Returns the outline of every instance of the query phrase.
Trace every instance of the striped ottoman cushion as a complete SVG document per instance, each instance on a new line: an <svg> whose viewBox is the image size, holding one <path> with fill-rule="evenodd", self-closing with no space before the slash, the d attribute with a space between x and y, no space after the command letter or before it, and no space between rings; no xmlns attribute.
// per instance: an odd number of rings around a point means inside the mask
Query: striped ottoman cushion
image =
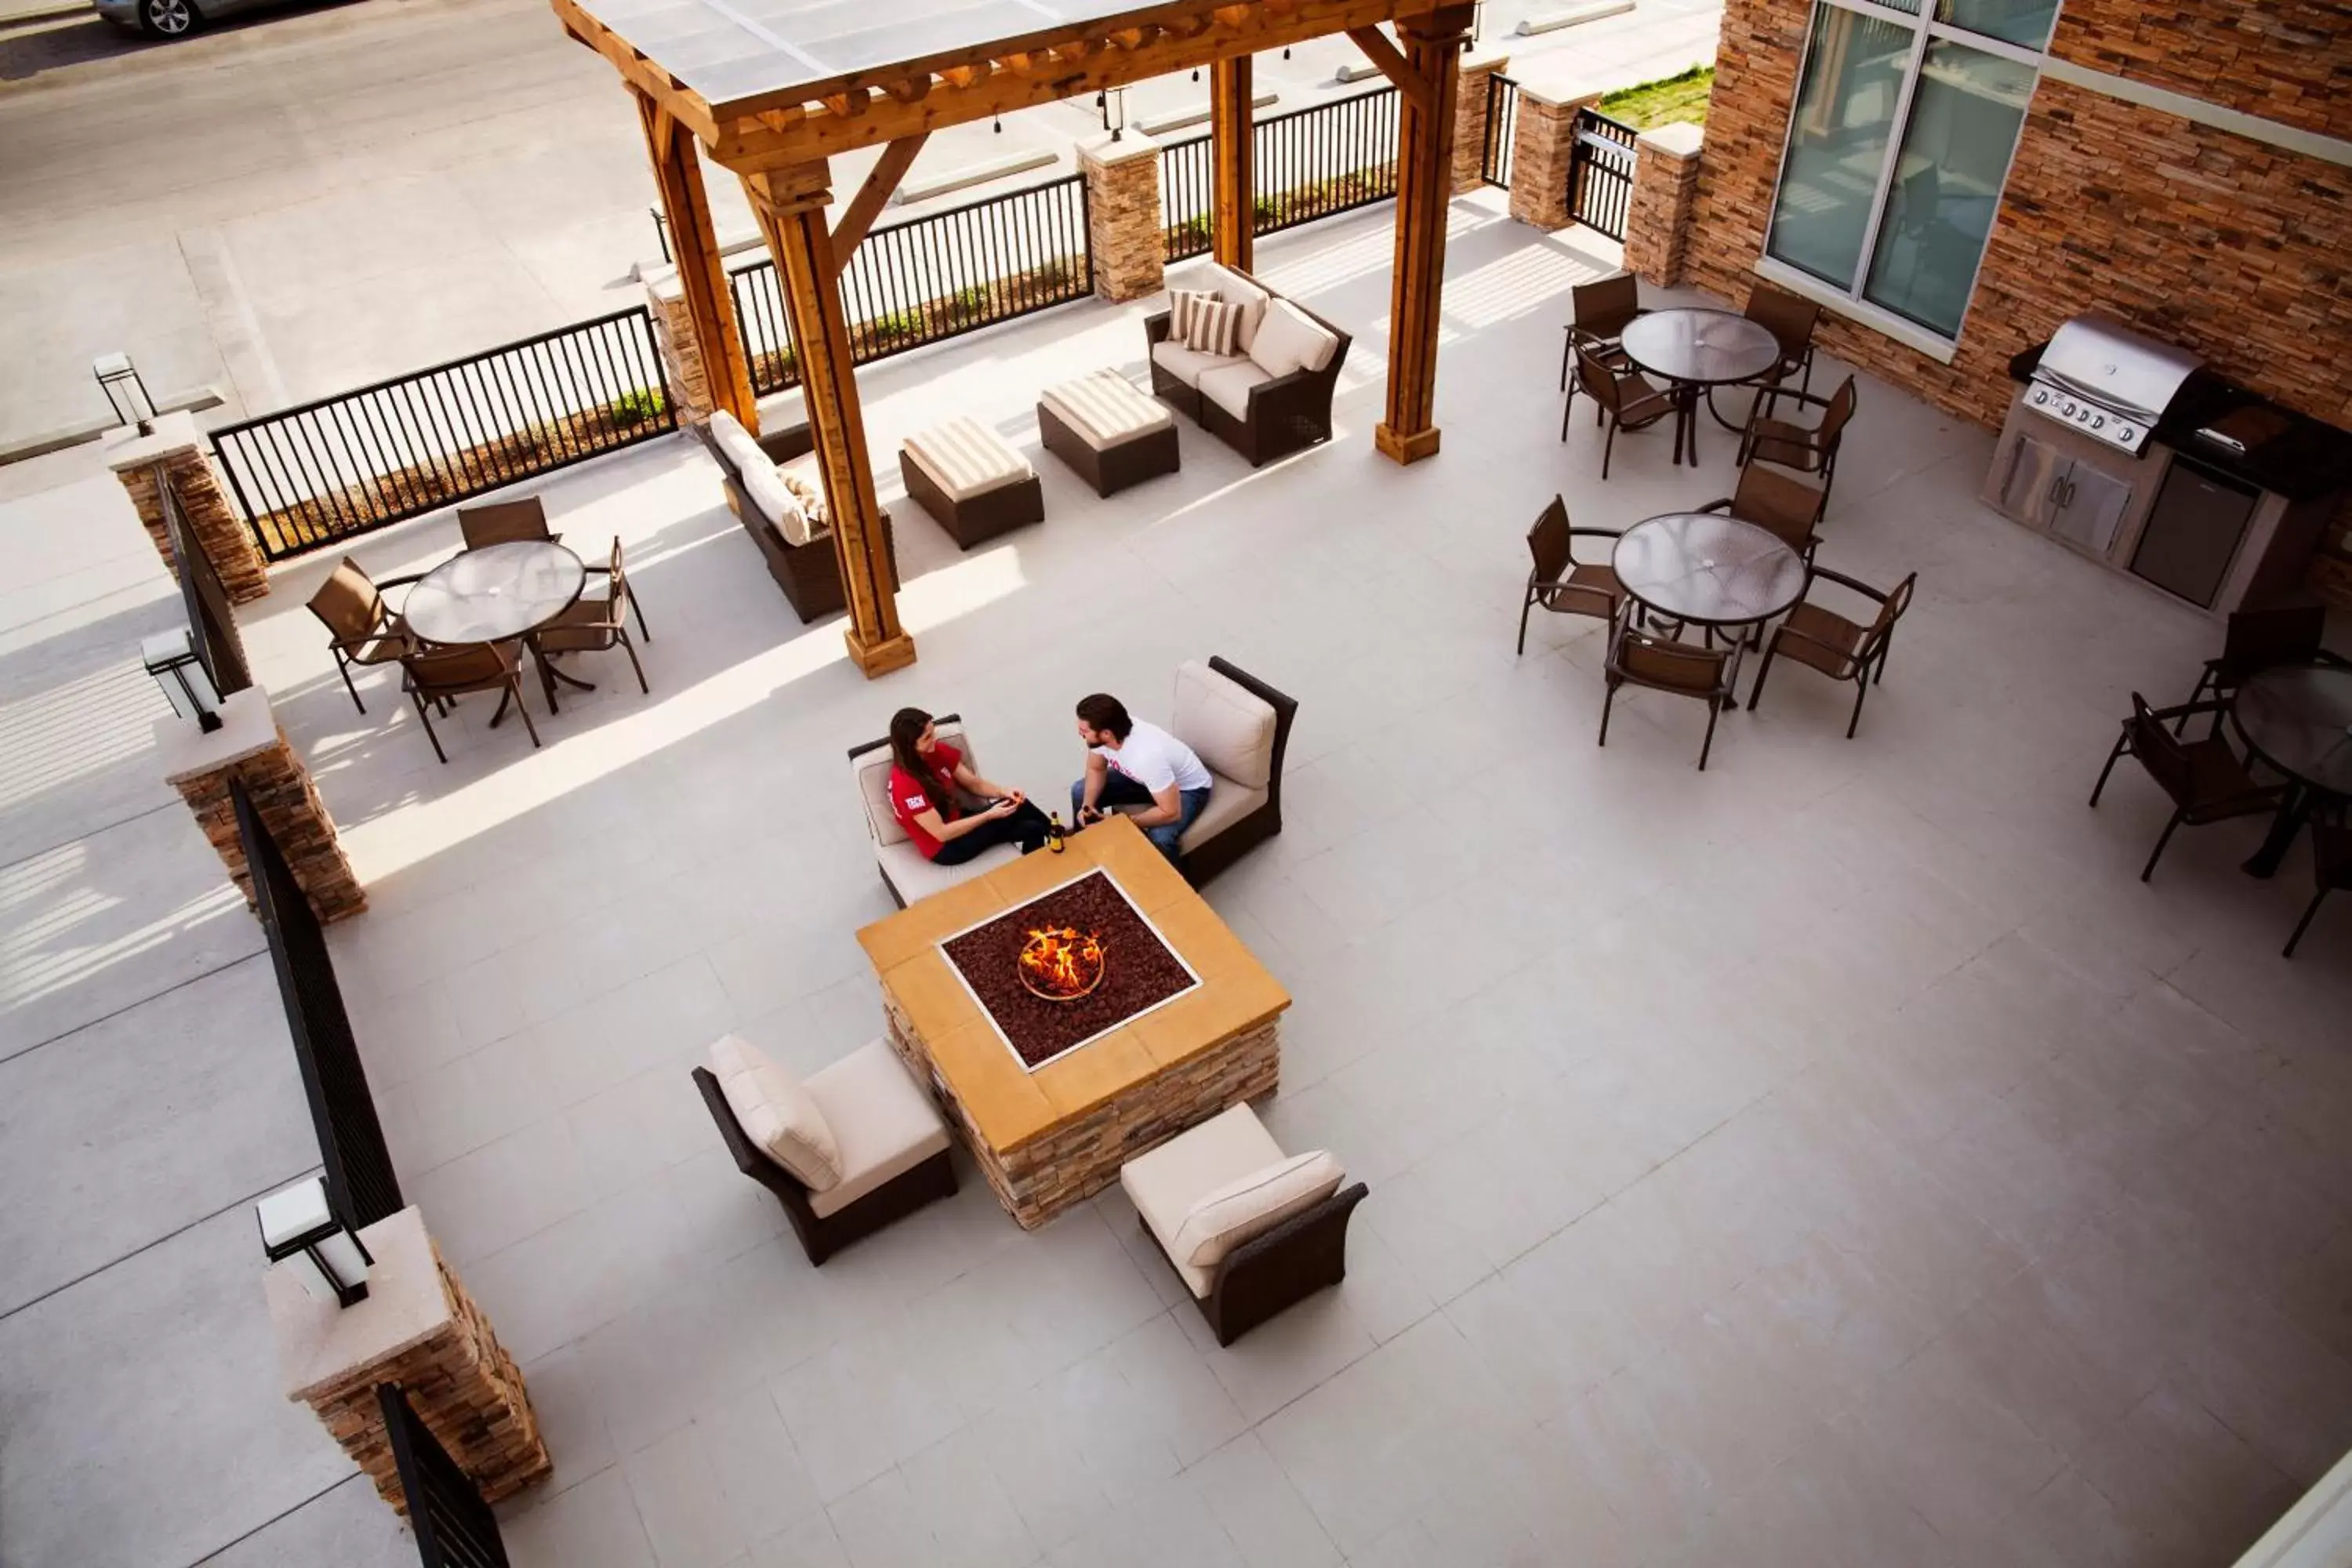
<svg viewBox="0 0 2352 1568"><path fill-rule="evenodd" d="M1033 465L992 430L968 417L960 416L907 437L902 447L950 500L961 501L1034 477Z"/></svg>
<svg viewBox="0 0 2352 1568"><path fill-rule="evenodd" d="M1174 416L1166 405L1145 395L1118 371L1102 369L1078 379L1047 388L1040 395L1040 401L1097 451L1171 426Z"/></svg>

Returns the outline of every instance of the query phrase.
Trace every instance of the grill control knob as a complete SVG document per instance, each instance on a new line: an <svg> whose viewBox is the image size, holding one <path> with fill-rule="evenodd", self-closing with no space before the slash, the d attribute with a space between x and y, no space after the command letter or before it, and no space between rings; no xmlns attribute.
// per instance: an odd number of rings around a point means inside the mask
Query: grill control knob
<svg viewBox="0 0 2352 1568"><path fill-rule="evenodd" d="M2116 439L2121 442L2129 443L2137 440L2137 433L2131 426L2126 424L2118 426L2115 434Z"/></svg>
<svg viewBox="0 0 2352 1568"><path fill-rule="evenodd" d="M2104 416L2094 416L2092 422L2092 427L2095 430L2104 429L2105 425Z"/></svg>

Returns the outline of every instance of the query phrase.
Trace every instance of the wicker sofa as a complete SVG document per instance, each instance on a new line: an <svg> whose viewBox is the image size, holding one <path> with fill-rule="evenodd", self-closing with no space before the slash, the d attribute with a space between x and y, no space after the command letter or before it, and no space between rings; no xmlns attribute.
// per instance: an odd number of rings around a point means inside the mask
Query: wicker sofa
<svg viewBox="0 0 2352 1568"><path fill-rule="evenodd" d="M721 468L728 505L759 548L770 572L803 624L846 607L836 550L829 532L809 531L790 515L791 501L778 499L784 466L809 488L822 493L813 456L813 435L805 424L789 426L753 438L723 409L696 431ZM898 584L890 521L886 512L880 519L895 590ZM774 485L750 469L754 446L776 477Z"/></svg>
<svg viewBox="0 0 2352 1568"><path fill-rule="evenodd" d="M1163 309L1145 320L1153 393L1235 448L1255 467L1330 438L1333 392L1352 340L1349 334L1241 272L1211 262L1195 264L1170 277L1170 289L1214 293L1221 301L1244 305L1239 355L1219 356L1195 350L1171 337L1171 309ZM1282 318L1273 332L1266 330L1269 315Z"/></svg>

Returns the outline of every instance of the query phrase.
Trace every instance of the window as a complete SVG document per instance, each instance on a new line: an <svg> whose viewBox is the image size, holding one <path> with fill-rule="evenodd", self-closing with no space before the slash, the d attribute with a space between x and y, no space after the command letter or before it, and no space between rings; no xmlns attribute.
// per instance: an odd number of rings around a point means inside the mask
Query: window
<svg viewBox="0 0 2352 1568"><path fill-rule="evenodd" d="M1944 340L1957 339L2058 4L2052 0L1817 0L1766 246L1768 257Z"/></svg>

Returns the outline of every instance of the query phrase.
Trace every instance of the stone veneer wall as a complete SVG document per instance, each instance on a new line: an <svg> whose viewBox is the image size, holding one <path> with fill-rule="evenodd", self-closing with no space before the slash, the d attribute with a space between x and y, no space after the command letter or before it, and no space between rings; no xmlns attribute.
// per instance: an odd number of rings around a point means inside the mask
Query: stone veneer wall
<svg viewBox="0 0 2352 1568"><path fill-rule="evenodd" d="M1086 185L1089 227L1088 242L1097 295L1117 303L1154 295L1161 289L1167 249L1161 206L1159 143L1141 132L1126 129L1116 142L1107 135L1079 145L1076 157Z"/></svg>
<svg viewBox="0 0 2352 1568"><path fill-rule="evenodd" d="M350 1380L311 1393L309 1404L337 1442L368 1476L385 1501L404 1517L408 1507L374 1390L383 1381L401 1384L420 1421L478 1486L485 1501L496 1503L551 1473L551 1463L520 1373L488 1322L435 1246L432 1252L453 1314L450 1327L388 1360L356 1369Z"/></svg>
<svg viewBox="0 0 2352 1568"><path fill-rule="evenodd" d="M1484 185L1484 163L1489 117L1490 81L1507 68L1509 59L1505 55L1478 53L1466 56L1460 61L1452 168L1452 191L1456 196L1479 189Z"/></svg>
<svg viewBox="0 0 2352 1568"><path fill-rule="evenodd" d="M677 414L683 425L698 426L708 423L715 405L706 374L696 331L682 283L673 267L646 279L646 300L664 367L677 402Z"/></svg>
<svg viewBox="0 0 2352 1568"><path fill-rule="evenodd" d="M265 597L268 590L268 564L251 533L235 511L210 456L193 442L161 451L152 460L117 469L118 477L167 571L178 580L155 475L159 468L166 477L187 528L188 542L207 554L232 605Z"/></svg>
<svg viewBox="0 0 2352 1568"><path fill-rule="evenodd" d="M256 902L250 868L237 826L230 786L232 779L243 783L257 813L321 924L333 923L366 910L366 894L340 843L335 826L310 773L273 720L274 743L218 767L171 779L251 908Z"/></svg>
<svg viewBox="0 0 2352 1568"><path fill-rule="evenodd" d="M1847 319L1825 311L1819 338L1832 353L1904 385L1952 414L1997 427L2011 394L2007 362L2073 315L2095 307L2199 353L2221 373L2329 423L2352 426L2352 375L2344 367L2352 335L2352 170L2045 78L2034 95L1954 361L1948 366ZM2324 48L2308 47L2286 14L2316 22L2317 5L2179 0L2155 13L2131 0L2068 0L2053 48L2062 58L2219 100L2304 123L2352 112L2313 85L2352 70L2352 35L2337 20ZM1685 266L1685 280L1735 301L1745 299L1763 242L1807 31L1811 0L1727 0ZM2316 576L2352 583L2352 505L2337 521Z"/></svg>

